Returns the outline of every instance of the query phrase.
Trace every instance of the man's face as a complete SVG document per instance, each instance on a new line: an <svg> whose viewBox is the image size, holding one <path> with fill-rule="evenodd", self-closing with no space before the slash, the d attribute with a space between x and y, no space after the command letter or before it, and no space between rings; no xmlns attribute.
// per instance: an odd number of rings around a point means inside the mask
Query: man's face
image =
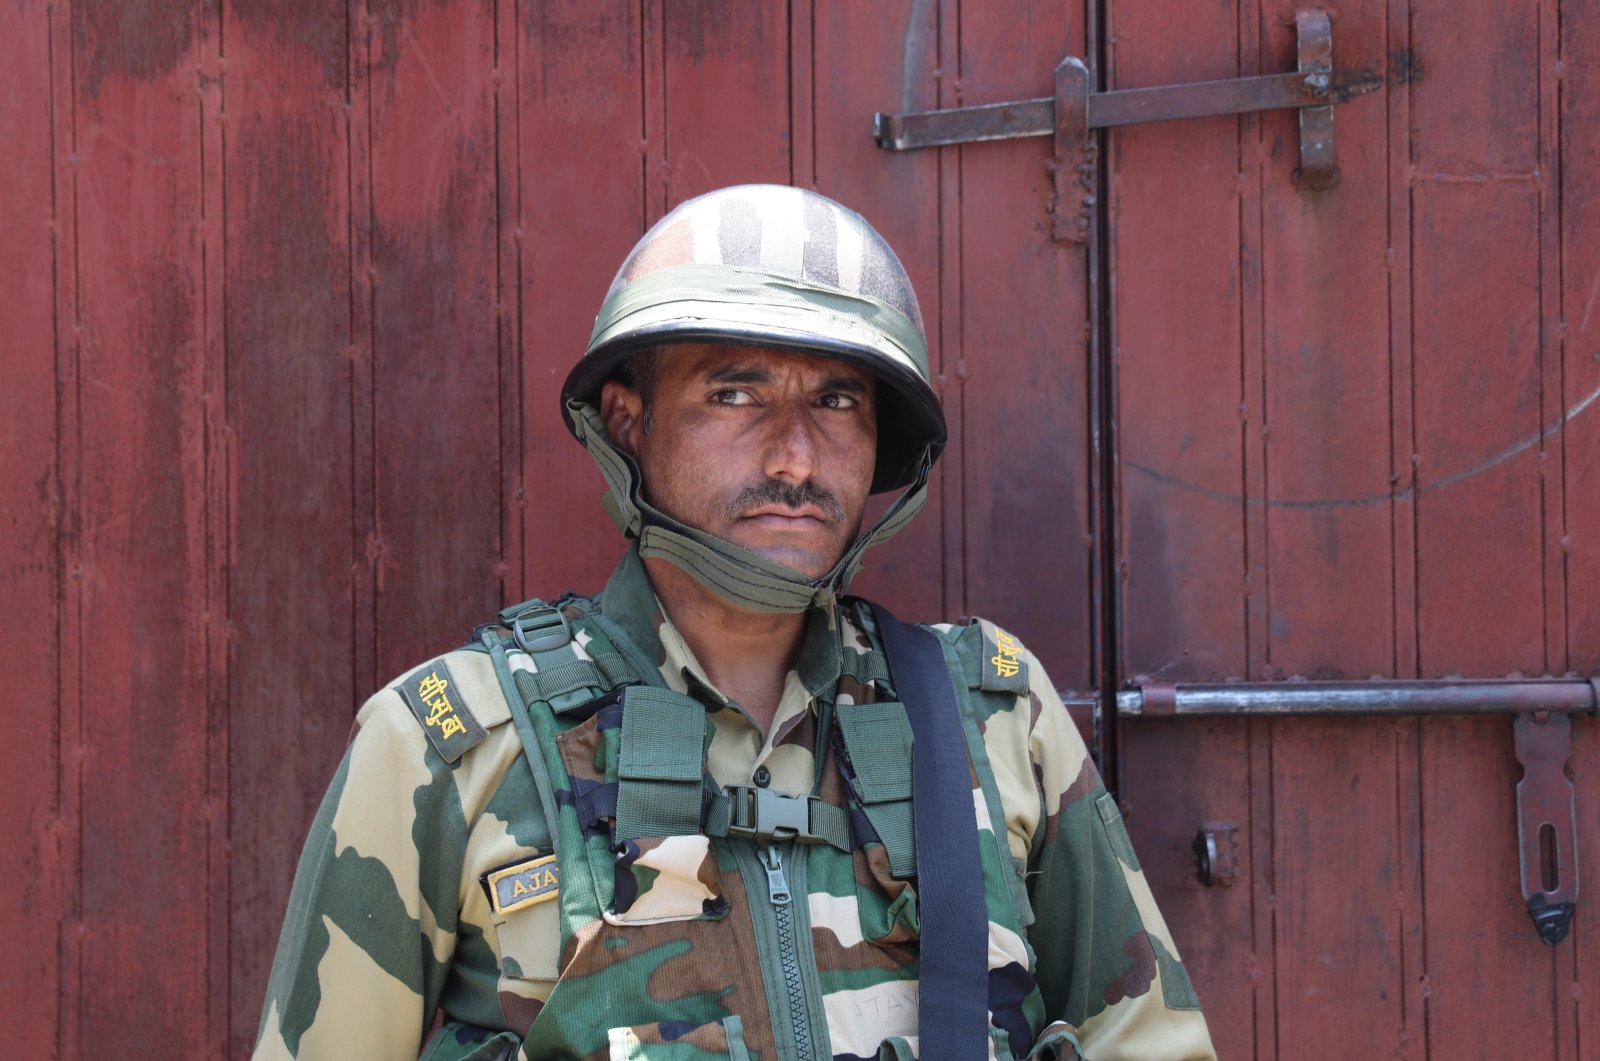
<svg viewBox="0 0 1600 1061"><path fill-rule="evenodd" d="M645 416L643 395L619 382L606 383L602 396L602 413L613 442L640 464L646 501L681 523L713 534L816 579L831 570L858 533L875 468L876 418L872 379L865 371L842 361L757 347L702 343L670 345L661 351L649 389L649 417Z"/></svg>

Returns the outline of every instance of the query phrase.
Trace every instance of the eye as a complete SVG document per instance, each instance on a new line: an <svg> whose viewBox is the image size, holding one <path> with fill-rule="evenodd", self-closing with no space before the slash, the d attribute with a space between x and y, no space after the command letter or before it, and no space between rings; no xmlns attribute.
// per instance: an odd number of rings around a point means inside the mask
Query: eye
<svg viewBox="0 0 1600 1061"><path fill-rule="evenodd" d="M710 401L715 404L731 406L739 406L752 404L754 399L745 391L733 388L726 388L711 392Z"/></svg>
<svg viewBox="0 0 1600 1061"><path fill-rule="evenodd" d="M859 405L859 399L853 395L836 392L829 392L822 395L818 400L818 404L826 409L845 410L853 409Z"/></svg>

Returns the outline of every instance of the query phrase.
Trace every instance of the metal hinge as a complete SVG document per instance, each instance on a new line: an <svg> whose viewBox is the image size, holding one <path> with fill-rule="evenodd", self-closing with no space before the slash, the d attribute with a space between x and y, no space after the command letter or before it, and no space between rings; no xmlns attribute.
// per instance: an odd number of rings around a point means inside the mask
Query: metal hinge
<svg viewBox="0 0 1600 1061"><path fill-rule="evenodd" d="M1115 126L1289 108L1300 108L1300 164L1294 179L1303 188L1324 190L1336 184L1332 106L1379 87L1380 83L1369 78L1341 86L1335 82L1330 18L1321 8L1297 11L1297 70L1292 72L1216 81L1100 92L1089 91L1089 67L1080 58L1068 57L1056 67L1054 97L907 114L875 114L874 133L878 146L887 150L910 150L924 147L1053 134L1055 139L1053 237L1060 242L1087 242L1095 196L1096 145L1089 130Z"/></svg>
<svg viewBox="0 0 1600 1061"><path fill-rule="evenodd" d="M1430 716L1512 714L1515 753L1525 772L1516 789L1521 890L1537 933L1548 944L1558 944L1568 935L1578 894L1577 832L1575 822L1575 791L1566 771L1571 755L1571 716L1600 713L1600 679L1544 679L1234 683L1178 685L1146 683L1116 694L1118 717L1145 718ZM1199 874L1207 884L1208 864L1202 860ZM1202 827L1196 848L1205 841L1208 827Z"/></svg>

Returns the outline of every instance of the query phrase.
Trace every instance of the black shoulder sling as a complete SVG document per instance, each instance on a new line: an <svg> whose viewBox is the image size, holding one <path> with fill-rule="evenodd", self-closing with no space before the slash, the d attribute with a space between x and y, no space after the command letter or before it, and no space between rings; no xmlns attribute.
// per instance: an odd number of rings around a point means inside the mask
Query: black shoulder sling
<svg viewBox="0 0 1600 1061"><path fill-rule="evenodd" d="M921 924L920 962L919 1055L926 1061L971 1061L988 1056L988 919L966 741L948 667L937 635L901 621L879 605L873 607L899 699L905 704L913 737L912 770L914 831Z"/></svg>

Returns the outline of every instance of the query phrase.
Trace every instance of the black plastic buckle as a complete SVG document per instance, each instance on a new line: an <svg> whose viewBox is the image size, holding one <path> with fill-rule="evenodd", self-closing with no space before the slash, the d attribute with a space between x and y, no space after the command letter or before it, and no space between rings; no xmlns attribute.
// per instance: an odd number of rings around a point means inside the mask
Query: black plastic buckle
<svg viewBox="0 0 1600 1061"><path fill-rule="evenodd" d="M572 634L569 620L558 608L547 606L510 620L509 624L516 642L525 651L531 654L551 651L563 647L572 641Z"/></svg>
<svg viewBox="0 0 1600 1061"><path fill-rule="evenodd" d="M747 786L730 786L727 791L731 799L731 813L726 835L764 844L791 840L808 844L825 843L825 838L814 834L810 827L811 796L788 796L770 789Z"/></svg>

